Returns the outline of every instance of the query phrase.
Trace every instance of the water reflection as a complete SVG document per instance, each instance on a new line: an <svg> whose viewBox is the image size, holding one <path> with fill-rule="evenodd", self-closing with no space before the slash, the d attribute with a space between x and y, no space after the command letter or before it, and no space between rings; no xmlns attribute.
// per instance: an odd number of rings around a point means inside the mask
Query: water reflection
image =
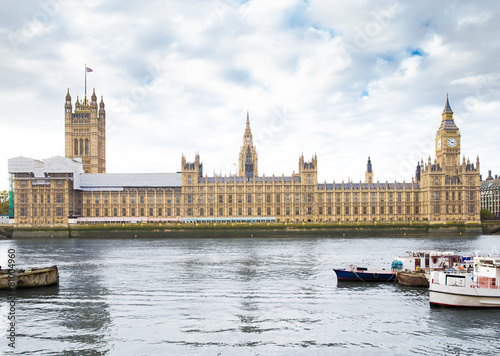
<svg viewBox="0 0 500 356"><path fill-rule="evenodd" d="M80 345L78 351L83 353L87 350L93 350L98 354L104 354L110 350L108 344L111 323L110 310L107 300L110 292L103 282L102 270L97 266L83 263L79 268L69 271L66 275L67 280L64 283L64 291L66 295L66 302L59 307L57 319L60 321L60 333L56 339L65 343Z"/></svg>
<svg viewBox="0 0 500 356"><path fill-rule="evenodd" d="M1 295L10 295L15 297L19 302L23 303L29 301L38 300L42 300L54 298L59 294L59 285L51 285L53 286L21 289L18 289L14 291L1 291Z"/></svg>

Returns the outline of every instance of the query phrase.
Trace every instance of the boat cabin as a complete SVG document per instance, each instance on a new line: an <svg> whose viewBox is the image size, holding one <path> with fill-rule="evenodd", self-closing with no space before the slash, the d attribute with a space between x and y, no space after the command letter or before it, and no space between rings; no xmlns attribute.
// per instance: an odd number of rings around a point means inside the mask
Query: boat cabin
<svg viewBox="0 0 500 356"><path fill-rule="evenodd" d="M414 251L408 252L408 256L396 257L392 265L393 269L414 271L444 269L449 268L459 263L463 263L462 257L450 251Z"/></svg>
<svg viewBox="0 0 500 356"><path fill-rule="evenodd" d="M500 288L500 257L474 257L474 273L476 278L476 282L478 287L485 288Z"/></svg>

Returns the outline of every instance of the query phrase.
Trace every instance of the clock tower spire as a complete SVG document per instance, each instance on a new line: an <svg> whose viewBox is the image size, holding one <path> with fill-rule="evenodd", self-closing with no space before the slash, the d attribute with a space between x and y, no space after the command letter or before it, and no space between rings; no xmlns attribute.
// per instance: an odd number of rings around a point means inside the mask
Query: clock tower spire
<svg viewBox="0 0 500 356"><path fill-rule="evenodd" d="M458 173L460 153L460 132L453 119L453 111L449 102L448 94L447 93L446 103L443 111L441 124L436 135L436 155L437 163L444 172L446 176L456 176Z"/></svg>

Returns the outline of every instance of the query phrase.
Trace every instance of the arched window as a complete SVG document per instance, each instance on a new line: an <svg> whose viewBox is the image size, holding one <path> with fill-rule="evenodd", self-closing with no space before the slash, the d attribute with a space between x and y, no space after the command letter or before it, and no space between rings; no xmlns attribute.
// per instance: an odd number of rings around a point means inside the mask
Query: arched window
<svg viewBox="0 0 500 356"><path fill-rule="evenodd" d="M79 153L80 151L80 156L82 156L84 152L84 146L83 139L80 139L80 149Z"/></svg>
<svg viewBox="0 0 500 356"><path fill-rule="evenodd" d="M75 139L74 142L74 155L77 156L78 154L78 139Z"/></svg>
<svg viewBox="0 0 500 356"><path fill-rule="evenodd" d="M85 155L89 155L89 140L87 139L85 139Z"/></svg>

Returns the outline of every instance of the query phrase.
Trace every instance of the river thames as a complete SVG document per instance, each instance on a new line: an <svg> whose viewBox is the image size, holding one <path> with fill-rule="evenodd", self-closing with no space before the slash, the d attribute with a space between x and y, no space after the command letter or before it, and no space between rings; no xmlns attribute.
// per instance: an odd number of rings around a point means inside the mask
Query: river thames
<svg viewBox="0 0 500 356"><path fill-rule="evenodd" d="M60 286L1 293L0 326L0 350L2 354L77 355L348 355L356 354L373 355L493 355L500 349L500 311L430 308L427 289L405 287L392 283L373 284L337 282L333 269L354 263L360 266L389 268L393 258L412 250L433 249L467 253L499 253L500 236L453 237L390 237L330 238L305 236L289 238L189 238L141 239L20 239L0 241L0 264L6 268L9 249L16 249L16 265L23 267L58 265L60 274ZM15 296L15 348L10 347L7 332L9 307L7 295Z"/></svg>

